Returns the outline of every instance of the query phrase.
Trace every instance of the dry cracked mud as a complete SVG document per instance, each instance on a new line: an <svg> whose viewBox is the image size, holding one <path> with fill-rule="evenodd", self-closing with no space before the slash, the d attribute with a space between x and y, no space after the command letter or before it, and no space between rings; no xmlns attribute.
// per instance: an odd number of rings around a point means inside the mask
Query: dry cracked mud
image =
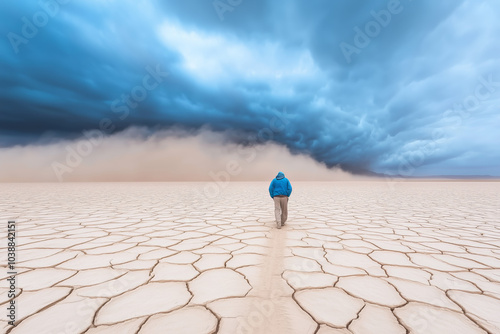
<svg viewBox="0 0 500 334"><path fill-rule="evenodd" d="M15 219L17 227L17 326L13 328L2 318L0 332L19 333L228 333L298 333L303 334L354 333L500 333L500 183L492 182L371 182L296 183L289 204L289 222L279 231L273 221L273 203L267 193L267 183L234 183L218 186L218 196L206 197L206 183L79 183L57 184L0 184L2 221ZM7 304L7 275L5 270L0 288L2 306ZM6 250L3 246L0 257L6 259Z"/></svg>

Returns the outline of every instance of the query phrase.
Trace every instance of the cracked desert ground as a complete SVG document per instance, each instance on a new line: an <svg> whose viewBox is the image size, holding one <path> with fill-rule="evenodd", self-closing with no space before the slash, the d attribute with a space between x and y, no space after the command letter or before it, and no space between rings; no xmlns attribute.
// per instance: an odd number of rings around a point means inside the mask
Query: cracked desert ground
<svg viewBox="0 0 500 334"><path fill-rule="evenodd" d="M273 221L273 203L267 192L268 182L230 183L211 199L204 195L205 183L110 183L0 184L2 228L5 237L7 220L15 218L17 233L17 327L11 328L2 316L1 331L13 333L174 333L200 334L217 333L333 333L377 334L406 333L500 333L500 182L356 182L304 183L291 181L294 187L289 203L289 221L283 229L277 230ZM0 288L2 307L7 305L7 275L5 270ZM7 254L4 245L0 257L5 261Z"/></svg>

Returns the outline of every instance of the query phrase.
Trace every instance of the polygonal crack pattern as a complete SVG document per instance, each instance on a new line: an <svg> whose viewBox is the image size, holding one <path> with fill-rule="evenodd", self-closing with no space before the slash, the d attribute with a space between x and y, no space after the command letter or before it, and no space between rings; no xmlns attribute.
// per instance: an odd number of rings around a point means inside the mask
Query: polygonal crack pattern
<svg viewBox="0 0 500 334"><path fill-rule="evenodd" d="M0 216L2 221L15 220L17 225L18 325L13 328L1 321L2 328L8 333L163 333L166 327L178 333L354 333L500 333L500 217L498 197L500 186L498 182L367 182L294 183L294 191L289 203L289 222L279 231L273 221L273 203L267 194L267 183L134 183L0 184ZM2 279L0 305L6 305L7 282ZM208 186L218 191L205 194ZM6 249L2 248L0 257L6 258Z"/></svg>

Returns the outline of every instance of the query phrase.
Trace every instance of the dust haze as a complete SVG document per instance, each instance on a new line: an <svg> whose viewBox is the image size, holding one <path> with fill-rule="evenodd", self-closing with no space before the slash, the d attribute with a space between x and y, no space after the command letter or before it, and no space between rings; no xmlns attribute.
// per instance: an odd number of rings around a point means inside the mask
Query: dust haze
<svg viewBox="0 0 500 334"><path fill-rule="evenodd" d="M353 175L338 168L329 169L324 165L305 155L293 155L286 147L271 143L255 146L245 146L227 142L222 134L206 131L191 133L173 130L165 130L146 134L145 130L140 128L129 128L128 130L106 137L96 132L87 134L76 140L67 140L54 143L0 148L0 182L71 182L92 181L96 182L117 181L258 181L269 180L282 170L292 181L312 181L365 180L369 177Z"/></svg>

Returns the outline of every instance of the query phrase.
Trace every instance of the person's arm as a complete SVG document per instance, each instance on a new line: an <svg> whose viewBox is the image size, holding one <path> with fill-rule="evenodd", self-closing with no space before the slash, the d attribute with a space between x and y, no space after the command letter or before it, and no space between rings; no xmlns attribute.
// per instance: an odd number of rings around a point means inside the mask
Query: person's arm
<svg viewBox="0 0 500 334"><path fill-rule="evenodd" d="M287 185L287 189L288 197L291 195L292 191L292 187L290 182L289 181L288 179L287 182L288 180Z"/></svg>
<svg viewBox="0 0 500 334"><path fill-rule="evenodd" d="M273 198L274 186L274 179L273 179L270 184L269 189L269 193L271 197L272 198Z"/></svg>

